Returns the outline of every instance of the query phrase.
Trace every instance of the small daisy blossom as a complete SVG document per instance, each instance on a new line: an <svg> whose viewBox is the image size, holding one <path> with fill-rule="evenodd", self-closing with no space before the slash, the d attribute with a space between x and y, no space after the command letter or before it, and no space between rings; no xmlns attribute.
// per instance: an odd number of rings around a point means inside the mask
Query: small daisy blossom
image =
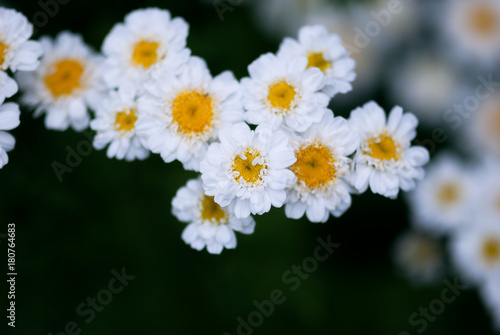
<svg viewBox="0 0 500 335"><path fill-rule="evenodd" d="M234 125L223 128L219 134L220 143L212 143L209 147L205 158L201 163L201 168L203 184L206 194L214 197L215 202L224 207L228 206L230 212L235 214L236 218L244 218L252 214L260 215L269 211L271 206L280 207L284 204L286 197L285 188L291 186L295 179L293 172L288 169L296 160L293 149L290 145L288 136L283 131L275 131L269 124L261 124L253 132L246 123L241 122Z"/></svg>
<svg viewBox="0 0 500 335"><path fill-rule="evenodd" d="M408 231L397 238L393 250L393 257L396 264L413 283L418 284L430 283L440 278L445 275L444 257L442 248L438 240L428 235L414 231Z"/></svg>
<svg viewBox="0 0 500 335"><path fill-rule="evenodd" d="M187 181L187 185L178 190L172 202L172 213L182 222L188 223L182 234L182 239L193 248L197 250L202 250L205 246L210 254L220 254L223 248L229 249L233 249L238 245L234 231L240 232L244 234L250 234L254 233L255 223L251 216L241 219L236 218L231 212L215 203L213 197L205 195L200 178Z"/></svg>
<svg viewBox="0 0 500 335"><path fill-rule="evenodd" d="M108 95L96 109L96 118L90 122L90 127L97 132L93 142L94 147L100 150L109 144L106 155L110 158L114 157L131 161L135 159L146 159L149 155L149 151L142 144L143 140L136 134L135 124L138 118L138 110L136 104L136 98L135 87L127 85L119 88L117 91L110 91Z"/></svg>
<svg viewBox="0 0 500 335"><path fill-rule="evenodd" d="M300 29L298 35L298 41L290 38L285 38L277 53L278 57L291 58L299 56L307 58L307 68L319 68L324 74L326 78L325 86L321 90L331 98L338 93L346 93L352 90L352 83L356 77L354 71L356 64L354 60L349 57L349 52L342 44L341 38L335 34L329 34L325 26L318 25L312 26L305 26Z"/></svg>
<svg viewBox="0 0 500 335"><path fill-rule="evenodd" d="M295 136L291 142L295 152L296 161L290 168L297 178L295 183L287 190L287 200L285 208L286 217L297 219L305 214L311 222L326 222L330 214L339 217L351 206L350 186L345 179L350 167L350 160L347 156L353 153L359 147L359 140L356 132L351 129L347 121L341 117L334 118L331 112L323 118L322 122L314 125L305 132Z"/></svg>
<svg viewBox="0 0 500 335"><path fill-rule="evenodd" d="M88 109L97 104L103 87L100 82L98 70L101 58L93 53L89 47L85 45L80 35L65 31L60 33L54 40L48 37L42 37L41 42L45 51L40 66L36 71L15 73L21 89L25 92L20 101L31 107L36 107L35 116L46 113L45 124L48 129L65 130L70 126L77 131L87 128L90 120Z"/></svg>
<svg viewBox="0 0 500 335"><path fill-rule="evenodd" d="M28 40L31 36L33 32L33 26L28 21L24 15L14 10L0 7L0 70L5 70L9 69L14 72L18 70L25 71L31 71L36 69L39 64L38 58L42 55L43 49L39 42Z"/></svg>
<svg viewBox="0 0 500 335"><path fill-rule="evenodd" d="M13 96L18 90L18 86L15 80L14 80L7 75L8 74L0 70L0 105L4 102L6 98L9 98Z"/></svg>
<svg viewBox="0 0 500 335"><path fill-rule="evenodd" d="M249 123L254 124L268 123L277 128L283 125L295 131L303 132L313 124L319 122L328 111L327 107L329 100L327 95L319 91L324 87L325 77L319 68L307 68L307 59L303 57L296 57L288 59L280 58L270 53L261 56L248 67L250 77L241 79L243 94L243 104L246 111L246 118Z"/></svg>
<svg viewBox="0 0 500 335"><path fill-rule="evenodd" d="M450 246L452 260L457 269L462 276L471 283L480 284L490 280L495 280L498 284L500 281L500 225L494 221L486 221L481 219L475 221L469 226L463 229L458 230L455 234L452 235Z"/></svg>
<svg viewBox="0 0 500 335"><path fill-rule="evenodd" d="M424 178L424 171L422 167L429 161L429 152L422 146L411 146L411 141L415 138L418 121L414 115L410 113L403 114L402 108L398 106L394 107L387 120L384 110L374 102L370 102L352 111L350 118L351 128L357 130L360 138L361 144L355 155L352 174L350 178L352 185L360 192L365 192L369 185L372 192L394 199L398 194L400 188L404 191L409 191L415 188L415 180Z"/></svg>
<svg viewBox="0 0 500 335"><path fill-rule="evenodd" d="M14 103L6 103L0 106L0 168L1 168L8 163L8 157L7 152L12 150L15 145L15 138L10 134L5 131L7 130L11 130L17 127L20 123L20 113L19 106Z"/></svg>
<svg viewBox="0 0 500 335"><path fill-rule="evenodd" d="M205 154L209 144L217 139L219 130L223 127L243 120L243 111L240 100L241 96L239 83L231 72L225 71L213 79L203 59L196 57L191 57L186 65L178 76L159 75L154 79L145 83L145 92L138 101L141 114L137 123L138 133L145 137L148 148L154 153L159 153L165 162L171 162L176 159L183 163L184 169L199 171L199 165Z"/></svg>
<svg viewBox="0 0 500 335"><path fill-rule="evenodd" d="M472 169L468 168L455 157L450 154L446 153L437 157L428 168L426 178L418 183L415 190L408 194L409 202L414 218L414 224L428 232L439 235L452 232L459 229L464 225L469 224L472 218L475 205L476 191L476 187L472 178L473 174Z"/></svg>
<svg viewBox="0 0 500 335"><path fill-rule="evenodd" d="M134 10L126 16L124 22L115 25L105 39L102 47L102 51L106 59L103 77L107 85L111 87L117 87L124 82L130 81L140 83L162 67L170 70L174 70L186 62L190 54L190 50L186 48L186 42L189 26L182 18L171 18L170 11L153 8Z"/></svg>

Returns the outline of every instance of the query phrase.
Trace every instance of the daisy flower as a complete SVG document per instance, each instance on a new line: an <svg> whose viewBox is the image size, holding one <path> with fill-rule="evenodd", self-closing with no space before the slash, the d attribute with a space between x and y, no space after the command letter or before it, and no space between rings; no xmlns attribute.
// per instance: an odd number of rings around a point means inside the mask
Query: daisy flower
<svg viewBox="0 0 500 335"><path fill-rule="evenodd" d="M445 9L447 15L438 17L442 23L446 37L454 43L455 49L461 52L454 52L454 56L469 56L477 58L482 61L487 65L493 65L495 60L500 56L500 23L500 3L496 0L478 0L474 1L466 0L448 0Z"/></svg>
<svg viewBox="0 0 500 335"><path fill-rule="evenodd" d="M28 21L24 15L14 10L0 7L0 70L5 70L9 69L14 72L18 70L25 71L31 71L36 69L39 63L38 58L42 55L43 49L39 42L28 40L31 36L33 32L33 26Z"/></svg>
<svg viewBox="0 0 500 335"><path fill-rule="evenodd" d="M462 274L464 278L472 283L479 284L489 280L495 280L498 284L500 281L500 225L494 221L483 221L480 217L469 226L459 230L452 237L450 245L452 259L458 271Z"/></svg>
<svg viewBox="0 0 500 335"><path fill-rule="evenodd" d="M5 131L7 130L11 130L17 127L20 123L20 113L19 106L14 103L6 103L0 106L0 168L1 168L8 163L8 157L7 152L12 150L15 145L15 138L10 134Z"/></svg>
<svg viewBox="0 0 500 335"><path fill-rule="evenodd" d="M347 121L340 117L334 118L332 113L328 113L320 123L314 125L304 133L296 136L291 142L295 151L296 162L289 168L296 175L296 182L287 190L287 200L285 208L286 217L297 219L305 214L311 222L326 222L330 214L338 217L344 213L351 205L350 187L344 178L349 170L350 160L347 156L353 153L359 145L359 141L356 132L350 129Z"/></svg>
<svg viewBox="0 0 500 335"><path fill-rule="evenodd" d="M330 100L326 94L319 92L323 87L325 82L325 77L319 68L307 68L307 59L303 57L296 57L289 59L284 59L269 53L261 56L248 67L250 77L241 79L243 94L243 104L246 111L247 122L253 124L269 123L275 128L285 125L292 130L302 132L306 130L314 123L318 123L328 111L327 106Z"/></svg>
<svg viewBox="0 0 500 335"><path fill-rule="evenodd" d="M31 107L36 107L35 116L46 113L45 124L48 129L65 130L70 126L75 130L80 131L88 127L90 118L88 108L94 106L99 100L102 88L99 78L98 66L100 62L100 58L92 52L89 47L85 45L80 35L62 31L54 40L48 37L42 37L41 42L44 49L44 55L37 71L17 73L17 78L20 88L25 92L20 101Z"/></svg>
<svg viewBox="0 0 500 335"><path fill-rule="evenodd" d="M161 154L165 162L171 162L176 159L183 163L184 169L199 171L199 165L205 154L209 144L217 139L218 132L223 126L232 124L243 120L243 112L240 100L240 87L232 72L226 71L212 79L206 64L201 58L191 57L186 65L178 76L174 76L167 73L158 76L145 84L145 91L139 100L139 110L145 117L140 116L137 125L138 133L146 138L147 145L152 152Z"/></svg>
<svg viewBox="0 0 500 335"><path fill-rule="evenodd" d="M220 254L223 248L229 249L233 249L238 245L234 231L240 232L244 234L252 234L254 231L255 223L252 217L240 219L236 218L227 208L220 206L214 202L214 197L205 195L203 189L201 179L192 179L187 182L187 185L178 190L172 201L172 212L180 221L188 224L182 234L182 239L194 249L201 250L206 247L208 252L212 254Z"/></svg>
<svg viewBox="0 0 500 335"><path fill-rule="evenodd" d="M90 127L97 132L93 142L94 147L100 150L109 144L106 155L110 158L114 157L131 161L135 159L146 159L149 155L149 151L142 144L144 140L139 137L136 132L135 125L138 118L138 111L136 103L136 91L134 87L126 85L119 88L118 91L111 91L104 101L96 108L96 118L90 122Z"/></svg>
<svg viewBox="0 0 500 335"><path fill-rule="evenodd" d="M230 212L235 214L236 218L244 218L252 214L260 215L269 211L271 206L280 207L284 204L286 197L285 188L291 186L295 178L293 172L288 169L296 160L293 149L290 145L288 136L283 131L275 131L269 124L260 124L254 132L243 122L222 129L219 134L220 143L214 143L209 146L205 159L201 163L201 168L203 184L206 194L214 197L215 202L224 207L228 206Z"/></svg>
<svg viewBox="0 0 500 335"><path fill-rule="evenodd" d="M300 29L298 35L298 41L290 38L285 38L278 51L278 57L288 58L303 57L307 57L307 68L319 68L324 74L326 78L325 85L321 90L331 98L338 93L346 93L352 90L352 83L356 77L354 70L356 64L354 60L349 57L349 52L342 44L340 37L335 34L329 34L325 26L319 25L313 26L305 26Z"/></svg>
<svg viewBox="0 0 500 335"><path fill-rule="evenodd" d="M418 121L414 115L410 113L403 114L402 108L398 106L394 107L387 120L384 110L374 102L370 102L352 112L350 118L351 128L357 130L360 136L361 144L357 151L353 161L353 172L351 176L351 183L360 192L365 192L369 185L372 192L394 199L398 194L400 188L404 191L409 191L415 188L415 180L424 178L424 171L422 167L429 161L429 152L422 146L411 146L411 141L415 138Z"/></svg>
<svg viewBox="0 0 500 335"><path fill-rule="evenodd" d="M7 75L4 71L0 71L0 105L4 102L6 98L9 98L13 96L18 90L18 86L15 80L14 80Z"/></svg>
<svg viewBox="0 0 500 335"><path fill-rule="evenodd" d="M393 257L396 264L413 283L417 284L430 283L444 276L444 263L443 252L439 241L427 235L413 231L408 231L398 237L394 245L393 252Z"/></svg>
<svg viewBox="0 0 500 335"><path fill-rule="evenodd" d="M431 233L438 234L449 233L458 229L465 224L469 224L472 219L476 192L474 182L472 178L473 172L462 163L449 154L445 154L437 157L429 167L425 179L417 184L416 190L408 195L409 201L414 218L414 224L420 227Z"/></svg>
<svg viewBox="0 0 500 335"><path fill-rule="evenodd" d="M152 73L163 67L169 70L174 70L186 62L190 54L190 50L186 48L186 41L188 33L188 24L181 18L171 18L170 11L154 8L134 10L125 17L125 22L116 24L104 40L102 51L106 58L103 76L107 85L111 87L117 87L124 82L129 81L140 83L143 79L148 79Z"/></svg>

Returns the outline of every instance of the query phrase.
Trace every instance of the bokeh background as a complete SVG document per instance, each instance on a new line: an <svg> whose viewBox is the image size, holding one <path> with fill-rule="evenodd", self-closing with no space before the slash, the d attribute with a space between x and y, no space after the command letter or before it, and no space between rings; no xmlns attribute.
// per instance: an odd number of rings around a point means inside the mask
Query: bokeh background
<svg viewBox="0 0 500 335"><path fill-rule="evenodd" d="M165 164L157 154L142 162L127 162L107 159L104 151L93 151L59 181L52 167L53 162L66 163L68 151L90 142L84 134L72 131L60 132L45 130L42 118L34 119L28 110L23 109L20 126L11 132L17 139L16 149L9 154L10 163L0 171L1 189L0 195L1 233L6 233L7 223L16 222L17 278L17 321L15 330L2 326L8 332L33 335L63 332L67 322L75 321L84 334L236 334L239 316L245 319L256 309L252 302L268 299L272 290L281 289L287 297L253 334L399 334L404 331L416 335L418 328L409 324L408 317L441 296L444 279L455 280L451 270L434 284L416 286L394 265L392 251L395 238L408 228L410 213L404 195L393 201L370 193L353 197L353 205L343 217L319 224L285 218L282 208L256 218L256 232L249 236L239 235L237 249L224 251L218 256L193 250L179 238L184 226L171 215L171 200L177 190L197 174L184 171L180 163ZM82 34L86 42L99 50L106 33L129 12L140 7L154 6L170 10L173 16L182 16L191 25L187 44L193 54L205 58L213 75L229 68L239 79L247 74L247 66L262 53L276 51L284 35L295 36L297 28L310 20L315 9L328 20L328 12L314 7L330 9L363 6L360 1L268 1L224 2L233 9L224 13L222 22L211 0L164 1L72 0L58 8L58 12L37 32L35 38L67 29ZM375 60L374 71L355 84L353 93L332 101L331 107L336 115L348 116L351 109L373 99L388 109L398 102L391 87L397 66L414 53L432 54L436 44L432 21L403 19L397 44L389 35L375 39L363 53L364 57ZM466 291L427 327L425 334L492 334L491 321L475 290ZM282 279L283 273L313 254L319 236L325 239L329 236L342 246L294 291ZM108 286L113 268L119 271L123 268L136 278L87 324L76 312L77 306ZM30 19L43 9L37 1L16 0L2 3L23 13ZM419 126L419 140L431 138L435 126ZM437 144L433 154L449 147L461 154L450 139ZM1 238L2 264L7 264L6 240ZM422 19L422 13L410 9L409 17ZM8 288L2 279L0 295L5 296ZM7 309L6 299L2 298L1 310ZM457 135L444 127L450 138Z"/></svg>

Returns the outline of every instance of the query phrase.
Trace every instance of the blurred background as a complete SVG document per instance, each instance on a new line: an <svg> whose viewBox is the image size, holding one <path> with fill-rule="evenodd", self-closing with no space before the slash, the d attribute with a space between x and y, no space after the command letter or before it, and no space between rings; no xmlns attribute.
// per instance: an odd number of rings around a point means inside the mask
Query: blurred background
<svg viewBox="0 0 500 335"><path fill-rule="evenodd" d="M8 223L16 223L17 274L17 319L16 334L70 334L64 330L68 322L75 322L83 334L146 334L169 333L239 334L270 334L367 334L493 334L492 319L475 289L471 288L462 293L439 314L423 324L409 321L412 315L441 297L447 279L453 283L458 276L450 265L445 238L437 238L435 254L442 264L429 281L415 280L395 254L399 236L409 229L412 218L408 197L401 193L397 201L368 193L353 197L353 206L340 218L331 218L326 224L313 224L305 220L289 220L280 208L256 219L257 225L253 236L238 235L238 247L234 250L225 250L218 256L193 250L179 238L185 226L171 215L171 201L177 190L197 174L184 171L180 163L165 164L157 154L144 161L129 162L108 159L104 150L81 155L81 161L59 181L53 169L54 162L67 165L68 152L89 144L89 136L71 130L63 132L45 130L42 118L34 119L28 110L22 109L21 126L11 132L17 140L16 149L9 154L9 164L0 171L2 189L0 193L1 233L6 233ZM330 106L336 115L348 117L351 110L369 100L375 100L388 111L397 103L420 118L417 142L426 145L433 157L449 150L466 162L475 162L478 153L485 152L472 125L476 114L470 112L458 128L456 119L446 120L446 111L476 89L479 76L498 78L498 52L467 42L467 31L456 32L447 18L452 16L446 1L400 1L401 11L390 15L388 25L378 14L389 9L387 1L253 0L116 1L78 0L55 2L17 0L1 1L0 5L18 10L38 27L35 39L46 34L54 36L63 29L81 33L86 42L98 50L109 30L129 12L140 7L159 7L185 19L191 25L187 44L193 54L205 59L213 75L231 69L239 79L247 75L247 66L263 52L276 52L283 36L295 37L301 25L320 23L341 36L357 63L357 78L352 92L334 98ZM282 278L284 273L314 254L318 236L325 240L329 237L341 246L294 290ZM135 278L101 310L89 324L77 311L77 307L108 287L114 269L120 273L122 268ZM247 322L249 315L258 309L253 302L267 300L274 289L282 290L287 299L256 327L240 327L240 317ZM2 262L6 262L6 239L1 235ZM2 279L2 297L8 289ZM2 299L2 311L7 308L6 300ZM500 40L497 33L491 40Z"/></svg>

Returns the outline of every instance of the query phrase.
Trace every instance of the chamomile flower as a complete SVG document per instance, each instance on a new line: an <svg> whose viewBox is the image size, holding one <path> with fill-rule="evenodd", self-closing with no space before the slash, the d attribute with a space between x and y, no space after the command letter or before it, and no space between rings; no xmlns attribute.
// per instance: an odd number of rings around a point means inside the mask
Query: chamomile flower
<svg viewBox="0 0 500 335"><path fill-rule="evenodd" d="M307 68L319 68L324 74L326 78L325 85L321 90L331 98L338 93L346 93L352 90L351 82L356 78L354 70L356 64L354 60L349 57L349 53L343 45L339 36L335 34L329 34L326 27L319 25L313 26L305 26L300 29L298 35L298 41L290 38L285 38L278 51L278 57L288 58L303 57L307 57Z"/></svg>
<svg viewBox="0 0 500 335"><path fill-rule="evenodd" d="M186 62L190 54L190 50L186 48L186 41L188 33L188 24L181 18L171 18L170 11L154 8L134 10L126 16L124 22L116 24L104 40L102 51L105 56L105 70L102 76L109 87L117 87L125 82L134 82L139 84L144 80L149 78L151 74L162 68L173 71Z"/></svg>
<svg viewBox="0 0 500 335"><path fill-rule="evenodd" d="M7 152L12 150L15 145L15 138L10 134L5 131L7 130L11 130L17 127L20 123L20 113L19 106L14 103L6 103L0 106L0 168L1 168L8 163L8 157Z"/></svg>
<svg viewBox="0 0 500 335"><path fill-rule="evenodd" d="M6 98L9 98L13 96L18 90L18 86L15 80L14 80L7 75L8 74L0 70L0 105L4 102Z"/></svg>
<svg viewBox="0 0 500 335"><path fill-rule="evenodd" d="M358 131L360 138L361 144L357 151L353 161L353 172L351 178L352 185L360 192L365 192L369 185L372 192L391 198L395 198L400 190L409 191L415 188L415 180L424 178L424 171L422 167L429 161L429 152L422 146L411 146L411 141L415 138L418 121L414 115L410 113L403 114L403 109L398 106L394 107L387 119L384 110L374 102L370 102L352 111L350 118L351 128Z"/></svg>
<svg viewBox="0 0 500 335"><path fill-rule="evenodd" d="M36 69L39 63L38 58L42 55L43 49L39 42L28 40L31 36L33 32L33 26L28 21L24 15L14 10L0 7L0 70L5 70L9 69L14 72L18 70L25 71L31 71Z"/></svg>
<svg viewBox="0 0 500 335"><path fill-rule="evenodd" d="M136 134L135 124L138 118L138 111L136 103L136 93L135 87L126 85L119 88L118 91L111 91L104 101L96 108L96 118L90 122L90 127L97 132L93 142L94 148L101 149L109 144L106 155L110 158L114 157L131 161L135 159L146 159L149 155L149 151L142 144L143 140Z"/></svg>
<svg viewBox="0 0 500 335"><path fill-rule="evenodd" d="M261 56L248 67L250 77L241 79L243 94L243 104L246 111L247 121L252 124L270 123L275 129L283 125L292 130L302 132L306 130L313 124L319 122L328 111L327 106L330 100L326 94L319 92L323 87L325 82L325 77L319 68L307 68L307 57L296 57L288 59L278 57L270 53Z"/></svg>
<svg viewBox="0 0 500 335"><path fill-rule="evenodd" d="M145 115L139 118L137 126L139 134L146 138L148 148L154 153L159 153L166 162L170 162L176 159L183 163L184 169L199 171L199 165L205 154L209 144L217 139L218 133L223 126L232 124L243 120L243 111L240 100L241 96L239 83L231 72L227 71L213 78L203 60L197 57L191 57L183 71L177 76L165 74L159 76L145 84L146 91L139 100L139 111Z"/></svg>
<svg viewBox="0 0 500 335"><path fill-rule="evenodd" d="M84 43L80 35L62 31L54 40L48 37L42 37L41 42L44 49L44 55L38 70L31 72L22 72L15 74L19 84L24 93L21 101L32 108L36 107L35 117L45 113L45 124L48 129L65 130L70 126L78 132L88 127L90 119L88 109L95 105L99 101L102 90L98 70L101 59Z"/></svg>
<svg viewBox="0 0 500 335"><path fill-rule="evenodd" d="M340 117L333 118L333 114L331 113L325 116L321 123L314 125L304 133L295 136L291 142L295 151L296 162L290 168L297 178L295 183L288 189L285 213L287 217L297 219L305 214L311 222L326 222L330 214L339 217L351 206L350 187L345 179L350 167L350 160L347 156L353 153L359 146L359 142L356 132L350 129L347 121Z"/></svg>
<svg viewBox="0 0 500 335"><path fill-rule="evenodd" d="M254 233L255 223L251 216L246 218L240 219L236 218L227 208L222 207L214 202L214 197L205 195L200 178L187 181L187 185L178 190L172 202L172 212L180 221L188 224L182 234L182 239L193 248L197 250L201 250L206 247L208 252L214 254L220 254L223 248L229 249L233 249L238 245L234 231L240 232L244 234L250 234Z"/></svg>
<svg viewBox="0 0 500 335"><path fill-rule="evenodd" d="M269 124L261 124L253 132L246 123L239 123L223 128L219 134L220 143L212 143L209 147L205 158L201 163L203 186L207 195L214 196L215 202L224 207L228 206L230 212L238 218L244 218L252 214L260 215L269 211L271 206L280 207L284 204L286 197L285 188L291 186L294 181L295 177L292 171L288 169L296 160L293 149L290 145L288 136L283 131L275 131Z"/></svg>
<svg viewBox="0 0 500 335"><path fill-rule="evenodd" d="M467 56L481 60L487 65L494 64L494 60L500 58L500 40L498 37L500 34L500 3L496 0L478 0L474 1L466 0L448 0L446 10L447 16L440 16L446 36L454 45L454 55L463 56Z"/></svg>
<svg viewBox="0 0 500 335"><path fill-rule="evenodd" d="M439 241L432 237L416 231L408 231L397 238L393 250L393 257L396 264L411 281L416 284L427 283L432 282L444 275L444 263L443 252Z"/></svg>
<svg viewBox="0 0 500 335"><path fill-rule="evenodd" d="M460 162L454 157L449 154L445 154L437 157L429 167L425 179L417 184L416 190L408 195L414 219L415 225L424 229L430 233L438 234L449 233L455 231L464 225L469 224L473 214L476 193L473 178L473 171Z"/></svg>
<svg viewBox="0 0 500 335"><path fill-rule="evenodd" d="M475 220L472 224L465 228L459 230L453 235L450 243L452 260L458 271L462 274L464 278L472 283L478 284L483 283L488 280L495 280L498 284L500 281L500 225L494 221L492 222L480 220Z"/></svg>

